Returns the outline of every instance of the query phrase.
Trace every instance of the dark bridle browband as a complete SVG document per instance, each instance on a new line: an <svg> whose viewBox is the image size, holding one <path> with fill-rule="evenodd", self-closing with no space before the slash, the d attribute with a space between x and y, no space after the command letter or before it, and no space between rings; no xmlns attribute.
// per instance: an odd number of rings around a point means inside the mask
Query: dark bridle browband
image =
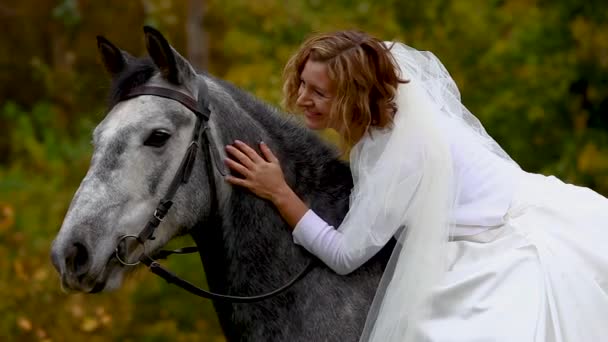
<svg viewBox="0 0 608 342"><path fill-rule="evenodd" d="M225 301L236 303L249 303L263 300L274 296L285 291L308 273L312 267L313 262L309 261L306 267L286 284L275 290L261 295L251 296L236 296L213 293L200 288L174 274L165 268L145 253L144 242L154 239L153 233L163 220L173 204L173 197L181 185L188 182L196 157L200 139L202 138L202 144L208 146L203 151L208 162L206 163L208 176L209 190L212 195L210 213L215 213L218 209L216 186L213 176L213 163L222 175L226 175L225 171L220 167L219 157L211 144L213 140L210 134L208 123L211 113L207 100L208 96L208 89L205 81L199 81L199 88L198 101L184 93L168 88L153 86L140 86L133 89L121 98L121 101L144 95L152 95L174 100L185 106L195 114L197 119L193 132L191 142L165 196L161 200L143 230L137 235L125 235L120 238L116 248L115 255L119 262L126 266L133 266L142 263L148 266L151 272L193 294L207 299ZM143 254L137 262L129 263L122 258L119 251L122 243L127 243L127 239L132 239L143 248ZM192 253L198 251L197 247L188 247L172 251L162 250L153 256L159 258L165 258L171 254L177 254ZM217 162L214 164L212 154Z"/></svg>

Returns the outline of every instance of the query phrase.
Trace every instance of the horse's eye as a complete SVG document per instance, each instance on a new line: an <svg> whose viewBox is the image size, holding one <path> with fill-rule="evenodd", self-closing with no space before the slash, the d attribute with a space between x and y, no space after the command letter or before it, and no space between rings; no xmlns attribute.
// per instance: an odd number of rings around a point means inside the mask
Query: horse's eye
<svg viewBox="0 0 608 342"><path fill-rule="evenodd" d="M164 131L160 130L155 130L155 131L151 133L144 143L145 146L160 147L162 147L167 141L170 137L171 135L168 133Z"/></svg>

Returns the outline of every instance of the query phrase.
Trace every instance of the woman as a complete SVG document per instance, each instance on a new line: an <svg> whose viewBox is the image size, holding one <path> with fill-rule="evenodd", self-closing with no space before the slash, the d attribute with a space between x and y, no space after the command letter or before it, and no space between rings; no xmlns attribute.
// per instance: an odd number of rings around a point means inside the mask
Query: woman
<svg viewBox="0 0 608 342"><path fill-rule="evenodd" d="M429 52L421 52L401 44L384 43L362 32L344 31L314 36L306 41L285 67L285 103L289 109L300 108L304 113L307 126L312 129L332 128L338 132L345 148L349 150L354 183L349 212L338 229L329 226L309 208L286 184L278 161L266 145L261 144L262 157L240 141L225 148L231 157L226 164L244 177L226 177L229 183L245 187L273 203L293 229L294 241L307 249L339 274L347 274L368 260L394 235L398 242L369 314L361 341L598 341L608 339L608 266L608 233L604 228L608 221L608 200L591 190L562 183L559 179L524 172L487 134L477 119L461 104L458 89L440 61Z"/></svg>

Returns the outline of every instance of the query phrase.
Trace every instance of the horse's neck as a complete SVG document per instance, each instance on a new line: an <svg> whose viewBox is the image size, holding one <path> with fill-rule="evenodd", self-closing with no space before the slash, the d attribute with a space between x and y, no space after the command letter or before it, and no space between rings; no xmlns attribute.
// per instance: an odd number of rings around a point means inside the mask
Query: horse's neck
<svg viewBox="0 0 608 342"><path fill-rule="evenodd" d="M197 229L198 234L192 234L199 247L209 288L215 292L243 296L259 295L279 288L303 269L310 258L304 256L304 251L293 243L290 229L269 202L265 201L242 189L234 188L228 200L221 204L218 217L209 224L205 224L205 230ZM258 317L247 312L263 305L268 310L276 310L275 298L254 304L246 304L235 309L234 305L223 302L213 302L220 322L229 340L239 340L241 331ZM340 197L340 191L329 185L325 188L309 188L304 197L318 199L312 203L329 217L342 217L345 210L333 201ZM314 174L313 170L305 167L299 170L299 175ZM305 183L324 185L319 179L308 179ZM330 177L339 177L339 175L326 175Z"/></svg>
<svg viewBox="0 0 608 342"><path fill-rule="evenodd" d="M345 214L349 190L352 185L348 167L337 159L337 153L327 147L315 135L281 116L269 107L234 88L210 80L210 88L219 143L230 143L236 138L253 144L262 140L269 143L281 161L284 174L290 185L301 198L331 224L337 224ZM209 285L217 291L225 291L241 295L252 295L271 290L285 282L303 267L307 259L303 257L303 250L292 243L291 230L270 202L261 199L244 189L232 186L225 200L221 201L219 207L221 227L214 228L214 236L201 238L203 256Z"/></svg>
<svg viewBox="0 0 608 342"><path fill-rule="evenodd" d="M293 244L291 230L270 202L259 198L243 188L232 187L226 201L220 203L220 219L221 227L206 227L205 232L212 228L214 236L205 236L203 251L208 254L205 266L210 285L218 291L233 290L242 295L257 294L285 282L303 266L306 260L301 249ZM351 186L348 167L327 153L316 158L302 156L303 151L310 151L309 143L319 143L315 138L288 139L286 136L278 135L265 138L282 141L280 145L275 144L277 155L282 156L283 171L295 192L309 205L331 224L337 224L345 214L349 190Z"/></svg>

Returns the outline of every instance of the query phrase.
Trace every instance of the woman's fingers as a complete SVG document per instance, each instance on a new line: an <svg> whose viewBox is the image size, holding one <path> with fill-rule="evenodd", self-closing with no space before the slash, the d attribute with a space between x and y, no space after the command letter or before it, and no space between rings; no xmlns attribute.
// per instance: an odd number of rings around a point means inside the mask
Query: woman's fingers
<svg viewBox="0 0 608 342"><path fill-rule="evenodd" d="M228 183L239 186L249 188L249 184L247 180L245 179L243 179L232 176L228 175L230 176L226 176L225 179Z"/></svg>
<svg viewBox="0 0 608 342"><path fill-rule="evenodd" d="M280 164L268 146L262 143L260 144L261 156L250 147L240 141L236 141L235 145L226 147L227 152L232 155L234 159L226 158L225 163L230 169L241 174L243 178L231 176L227 176L226 181L230 184L247 188L259 197L270 200L276 197L277 191L282 191L286 185L285 179L281 169Z"/></svg>
<svg viewBox="0 0 608 342"><path fill-rule="evenodd" d="M250 177L250 173L248 168L237 162L227 157L224 161L227 166L231 169L239 173L247 178Z"/></svg>
<svg viewBox="0 0 608 342"><path fill-rule="evenodd" d="M254 161L247 155L240 150L240 149L236 147L231 145L227 145L226 147L226 151L238 161L248 169L252 169L255 165Z"/></svg>
<svg viewBox="0 0 608 342"><path fill-rule="evenodd" d="M270 162L279 164L279 161L268 146L263 142L260 143L260 148L266 160Z"/></svg>
<svg viewBox="0 0 608 342"><path fill-rule="evenodd" d="M243 142L238 140L235 140L234 144L239 150L250 158L254 163L258 163L264 160L262 160L262 159L255 150L254 150L249 146Z"/></svg>

